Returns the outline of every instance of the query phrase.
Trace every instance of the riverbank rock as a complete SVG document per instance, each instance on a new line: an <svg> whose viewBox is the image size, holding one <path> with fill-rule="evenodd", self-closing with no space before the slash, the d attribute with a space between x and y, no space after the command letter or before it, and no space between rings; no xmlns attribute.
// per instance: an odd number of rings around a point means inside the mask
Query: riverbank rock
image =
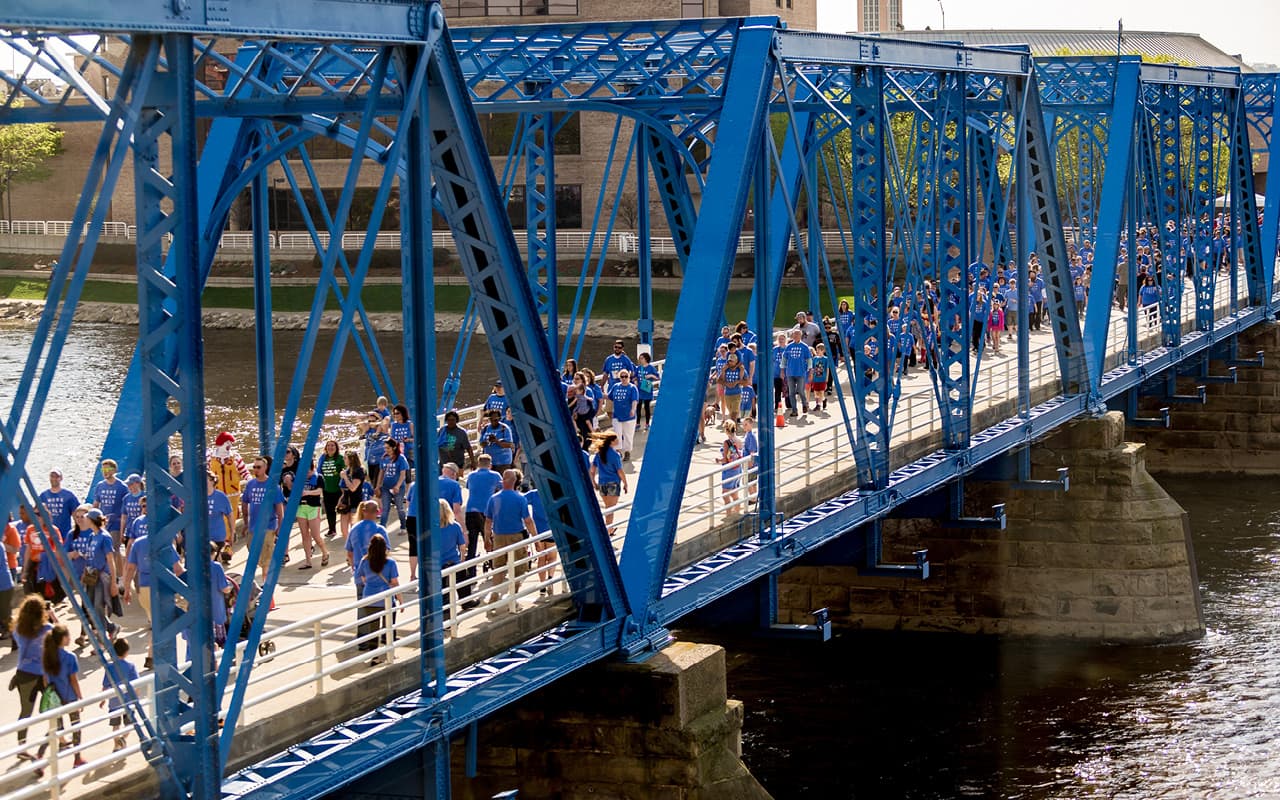
<svg viewBox="0 0 1280 800"><path fill-rule="evenodd" d="M78 322L137 326L138 312L136 305L94 302L82 302L77 307L75 317ZM253 328L255 316L251 309L205 308L203 314L204 327L211 329L248 330ZM40 300L0 300L0 321L19 322L33 322L38 319L45 305ZM635 320L592 319L587 328L587 336L628 338L635 335ZM274 312L272 322L273 330L301 330L307 328L308 312ZM404 329L401 314L369 314L371 325L379 332L399 333ZM458 332L462 329L463 316L456 314L436 314L436 328L437 332ZM322 314L321 327L328 330L337 329L340 319L340 312L330 311ZM655 338L670 338L672 326L670 322L655 322ZM561 333L568 334L568 324L561 322Z"/></svg>

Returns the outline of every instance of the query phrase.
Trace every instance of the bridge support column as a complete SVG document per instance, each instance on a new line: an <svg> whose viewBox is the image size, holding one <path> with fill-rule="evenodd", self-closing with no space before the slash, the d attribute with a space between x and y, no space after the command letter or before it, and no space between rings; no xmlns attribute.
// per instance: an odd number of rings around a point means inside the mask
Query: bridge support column
<svg viewBox="0 0 1280 800"><path fill-rule="evenodd" d="M1145 469L1144 445L1124 442L1124 417L1116 411L1101 418L1079 421L1032 448L1033 471L1038 478L1052 478L1057 467L1070 467L1070 492L1017 491L1003 484L969 485L973 512L989 508L992 502L1006 502L1007 530L948 529L931 519L887 520L884 527L886 557L907 562L913 550L928 548L932 575L927 581L864 576L850 566L799 566L783 573L779 582L779 621L806 622L812 608L828 606L833 622L859 628L958 632L1134 643L1166 642L1197 638L1204 633L1187 515Z"/></svg>
<svg viewBox="0 0 1280 800"><path fill-rule="evenodd" d="M695 800L767 800L769 796L740 761L743 703L727 699L724 649L711 645L675 642L640 664L609 663L582 670L480 724L476 779L464 778L462 761L455 764L454 797L463 800L486 800L501 790L517 788L521 799L611 797ZM465 749L454 747L456 757Z"/></svg>
<svg viewBox="0 0 1280 800"><path fill-rule="evenodd" d="M1147 445L1147 458L1151 471L1159 475L1213 476L1280 476L1280 323L1257 326L1240 335L1237 349L1239 358L1251 360L1259 350L1263 353L1264 366L1239 366L1236 383L1210 383L1206 385L1207 402L1203 405L1177 405L1170 408L1170 428L1130 428L1126 435ZM1142 402L1143 406L1167 405L1153 398ZM1189 377L1184 379L1189 386L1197 379Z"/></svg>

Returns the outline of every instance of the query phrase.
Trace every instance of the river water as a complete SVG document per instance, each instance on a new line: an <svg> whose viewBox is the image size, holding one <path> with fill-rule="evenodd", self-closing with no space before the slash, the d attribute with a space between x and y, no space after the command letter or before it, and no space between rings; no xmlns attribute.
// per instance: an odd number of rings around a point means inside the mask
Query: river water
<svg viewBox="0 0 1280 800"><path fill-rule="evenodd" d="M1280 796L1280 488L1274 480L1165 481L1166 488L1191 514L1208 635L1196 643L1160 647L1086 647L935 635L845 633L827 643L728 639L730 695L745 700L744 761L777 798L1002 798L1069 800L1096 798L1215 800ZM50 391L29 467L41 489L49 467L62 466L70 489L81 493L100 451L132 350L132 329L77 325ZM210 431L226 427L240 436L242 453L254 451L256 382L250 333L218 330L205 333ZM344 439L375 396L351 346L327 419L328 430ZM0 327L0 408L9 408L31 337L30 326ZM459 406L484 398L494 374L482 339L476 341ZM277 364L293 365L302 342L300 331L276 334ZM588 341L583 364L599 365L610 341ZM390 346L387 365L399 383L402 361ZM455 336L440 335L440 353L452 354ZM277 383L278 399L288 393L287 373ZM313 369L308 401L313 403L319 367ZM331 335L325 335L319 353L327 353Z"/></svg>
<svg viewBox="0 0 1280 800"><path fill-rule="evenodd" d="M1088 647L921 634L844 634L828 642L729 641L729 691L745 702L744 761L776 798L1011 798L1067 800L1105 798L1201 800L1280 797L1280 499L1280 487L1275 480L1161 480L1162 485L1191 513L1208 636L1192 644L1155 647Z"/></svg>
<svg viewBox="0 0 1280 800"><path fill-rule="evenodd" d="M47 394L44 411L27 468L41 490L50 468L61 468L68 488L82 496L101 452L136 341L136 327L76 323L64 347L60 365ZM252 331L212 329L205 331L205 375L209 440L221 429L234 432L242 456L257 452L257 380ZM355 425L374 404L377 394L353 342L345 347L342 369L326 411L323 435L347 442L357 436ZM33 326L28 324L0 325L0 409L9 409L31 345ZM462 407L484 401L497 375L484 336L477 334L470 348L456 405ZM285 330L274 333L277 419L283 408L303 344L303 331ZM319 334L306 380L294 441L301 442L311 418L334 334L330 331ZM393 385L403 386L403 362L399 334L388 334L378 338ZM588 337L582 347L581 365L597 370L611 350L612 338ZM458 338L456 333L437 333L440 374L446 372ZM666 341L657 341L654 348L659 357L666 352ZM634 353L634 343L628 339L628 351ZM133 470L140 465L120 465Z"/></svg>

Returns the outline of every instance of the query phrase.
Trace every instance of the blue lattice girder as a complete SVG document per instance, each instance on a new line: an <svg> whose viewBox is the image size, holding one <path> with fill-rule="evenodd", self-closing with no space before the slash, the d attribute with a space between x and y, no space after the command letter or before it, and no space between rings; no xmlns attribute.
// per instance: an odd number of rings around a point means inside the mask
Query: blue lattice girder
<svg viewBox="0 0 1280 800"><path fill-rule="evenodd" d="M1054 177L1054 159L1047 132L1035 75L1025 81L1025 115L1023 123L1028 173L1025 177L1028 195L1031 228L1040 256L1045 284L1045 300L1059 364L1062 392L1067 395L1087 391L1089 383L1073 289L1073 284L1060 217L1056 184ZM1021 86L1021 79L1013 79L1014 86Z"/></svg>
<svg viewBox="0 0 1280 800"><path fill-rule="evenodd" d="M216 796L222 770L217 745L217 704L213 674L213 635L210 584L209 534L204 470L192 466L176 477L169 472L170 437L180 435L184 465L205 464L203 355L199 272L201 255L196 174L196 136L190 35L169 33L163 40L169 69L154 76L162 89L151 96L167 102L143 110L143 124L134 135L136 201L138 228L139 348L142 381L140 438L148 498L148 540L152 574L152 626L157 732L173 753L174 768L186 791L199 799ZM180 535L192 557L186 560L186 571L180 579L171 567L175 541ZM160 143L171 142L174 173L171 179L160 173ZM177 646L179 632L186 639L189 664L183 669ZM167 258L162 253L162 242L167 233L174 236Z"/></svg>
<svg viewBox="0 0 1280 800"><path fill-rule="evenodd" d="M569 586L585 617L627 617L630 607L624 595L618 568L599 508L594 499L559 383L559 373L544 335L532 336L528 333L543 330L483 141L457 60L446 36L434 44L428 83L432 170L438 195L458 246L459 257L475 298L478 315L484 326L499 376L504 382L531 477L544 502Z"/></svg>

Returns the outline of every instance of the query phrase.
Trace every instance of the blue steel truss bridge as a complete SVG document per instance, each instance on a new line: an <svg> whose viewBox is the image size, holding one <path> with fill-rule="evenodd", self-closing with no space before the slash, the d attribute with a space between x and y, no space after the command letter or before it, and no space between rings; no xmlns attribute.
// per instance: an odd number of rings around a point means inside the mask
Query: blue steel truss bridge
<svg viewBox="0 0 1280 800"><path fill-rule="evenodd" d="M407 752L422 751L429 796L450 796L449 742L486 716L584 666L610 658L642 659L666 644L675 622L724 598L751 595L761 625L769 626L776 575L805 554L837 540L866 571L928 580L928 553L905 565L883 559L880 522L901 505L933 497L950 520L999 526L1002 518L962 519L965 477L982 470L1030 483L1028 446L1068 421L1114 409L1137 415L1139 397L1176 395L1178 378L1209 379L1213 362L1249 368L1236 336L1275 319L1280 168L1255 181L1255 154L1280 164L1277 76L1098 57L1033 59L1025 49L968 47L792 31L769 17L449 29L438 2L8 0L0 10L0 34L26 68L0 77L0 125L94 123L101 130L1 434L0 500L32 517L82 623L96 616L65 562L26 466L112 200L130 180L135 209L139 327L135 353L103 453L146 476L155 668L141 683L124 681L105 640L91 641L136 729L138 744L107 756L88 735L89 767L59 768L57 755L11 773L7 797L48 796L93 767L123 761L150 772L164 797L323 797ZM190 553L208 551L207 486L198 470L169 474L171 453L194 465L207 462L201 299L233 205L246 196L251 210L260 440L276 483L292 435L309 463L341 368L353 346L375 393L406 404L417 424L415 463L435 464L437 413L454 405L471 334L481 326L526 453L528 478L545 502L557 562L533 599L508 601L530 620L487 650L462 643L483 628L488 609L465 612L438 590L443 571L436 555L421 557L422 589L400 615L401 643L383 649L416 664L411 684L390 689L377 707L281 751L246 752L236 745L251 706L338 683L326 667L284 652L302 640L322 652L327 615L274 625L270 609L289 542L253 525L247 559L269 563L258 604L242 591L227 627L247 632L242 647L214 646L208 561L163 567L180 532ZM637 456L633 497L606 523L585 469L558 373L562 360L580 353L609 243L623 233L635 244L637 338L652 345L654 241L662 240L683 281L649 445ZM752 491L735 506L717 505L717 469L696 450L707 382L732 277L750 261L750 327L761 336L755 393L772 398L777 366L768 356L785 272L802 277L810 307L837 319L826 346L847 355L830 373L837 407L819 436L760 427L758 457L743 462ZM576 114L604 120L605 168L572 308L561 308L556 237L557 138ZM297 362L279 363L272 346L271 174L283 176L320 260L309 324ZM979 264L1006 269L1021 310L1041 291L1049 333L1037 340L1021 325L1010 358L990 354L981 334L989 309ZM446 228L471 293L462 340L450 361L437 347L433 233ZM390 236L402 253L403 335L378 334L361 300L376 248ZM782 513L797 470L811 472L814 458L843 476L840 489L810 508ZM515 119L508 152L489 152L479 114ZM934 369L908 378L896 354L906 330ZM438 485L424 479L415 496L416 519L437 520ZM406 380L395 385L381 355L388 346L404 350ZM321 173L311 152L343 147L340 175ZM322 314L335 306L341 319L331 347L319 345ZM1076 254L1092 251L1089 287L1078 293ZM421 525L417 551L434 555L439 525ZM508 201L518 189L524 199L518 244ZM1140 295L1139 270L1158 278L1157 294ZM555 603L532 602L549 585L560 590ZM301 495L293 492L283 514L291 526ZM87 699L85 731L103 729ZM356 226L357 192L373 195ZM1145 262L1139 249L1155 245L1166 257ZM276 397L276 376L288 376L288 395ZM34 86L52 74L56 93Z"/></svg>

